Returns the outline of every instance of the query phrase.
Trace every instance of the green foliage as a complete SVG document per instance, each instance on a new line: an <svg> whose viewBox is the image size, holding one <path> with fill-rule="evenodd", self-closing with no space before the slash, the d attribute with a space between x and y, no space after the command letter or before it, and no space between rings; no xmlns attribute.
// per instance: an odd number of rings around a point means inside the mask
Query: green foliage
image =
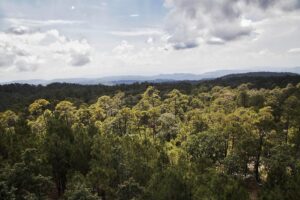
<svg viewBox="0 0 300 200"><path fill-rule="evenodd" d="M220 164L223 159L225 158L226 154L226 145L225 140L221 135L210 132L203 132L199 134L191 136L190 140L188 141L187 150L188 152L192 157L193 162L201 164L205 163L210 164Z"/></svg>
<svg viewBox="0 0 300 200"><path fill-rule="evenodd" d="M146 194L145 199L152 199L163 200L167 199L182 200L187 200L191 199L187 183L186 185L182 171L179 169L174 168L170 168L163 171L157 173L153 175L146 190Z"/></svg>
<svg viewBox="0 0 300 200"><path fill-rule="evenodd" d="M96 200L98 199L97 195L96 195L92 193L92 189L87 186L85 178L83 175L76 173L75 173L71 179L68 184L68 188L65 193L64 196L66 200Z"/></svg>
<svg viewBox="0 0 300 200"><path fill-rule="evenodd" d="M128 178L130 179L126 181L121 184L119 184L117 193L118 199L123 200L129 200L140 199L142 194L143 194L144 190L145 189L138 184L133 178Z"/></svg>
<svg viewBox="0 0 300 200"><path fill-rule="evenodd" d="M0 176L1 194L3 197L3 199L15 198L18 199L29 199L26 197L31 197L30 199L42 199L47 197L51 191L52 185L51 177L47 177L42 175L43 169L42 170L43 165L41 160L38 157L37 153L38 153L36 149L26 149L22 155L22 161L14 164L13 166L7 166L7 168L2 168Z"/></svg>
<svg viewBox="0 0 300 200"><path fill-rule="evenodd" d="M0 113L0 199L77 199L88 200L101 199L105 200L118 199L122 200L155 199L213 200L250 199L298 199L300 188L300 83L296 86L290 84L284 87L283 83L294 83L296 80L277 82L273 79L269 82L256 79L249 84L233 77L233 83L226 80L217 80L213 83L208 81L200 84L187 84L183 83L157 84L156 87L143 84L110 87L100 86L51 85L45 88L41 86L34 88L23 86L32 91L38 90L44 94L33 99L29 98L17 105L13 101L0 106L4 111ZM5 98L10 99L11 95L6 86L0 86L0 93L8 94L0 102L5 102ZM22 86L14 85L14 90L21 90Z"/></svg>

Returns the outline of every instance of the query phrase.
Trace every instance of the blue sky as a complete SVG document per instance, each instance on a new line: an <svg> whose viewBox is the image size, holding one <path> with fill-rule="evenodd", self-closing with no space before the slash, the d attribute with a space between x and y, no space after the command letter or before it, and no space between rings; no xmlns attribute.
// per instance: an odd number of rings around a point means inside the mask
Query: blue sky
<svg viewBox="0 0 300 200"><path fill-rule="evenodd" d="M241 69L249 68L258 70L272 68L299 66L300 56L300 0L255 0L251 1L243 0L226 0L222 1L214 0L0 0L0 81L41 78L46 79L80 77L99 77L115 75L151 75L163 73L201 73L221 69Z"/></svg>

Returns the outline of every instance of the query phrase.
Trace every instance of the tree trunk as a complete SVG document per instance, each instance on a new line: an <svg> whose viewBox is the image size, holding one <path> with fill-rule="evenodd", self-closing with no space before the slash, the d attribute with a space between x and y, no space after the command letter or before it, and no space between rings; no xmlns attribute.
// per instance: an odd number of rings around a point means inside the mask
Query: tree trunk
<svg viewBox="0 0 300 200"><path fill-rule="evenodd" d="M286 144L288 144L288 140L289 128L289 119L288 117L286 124L286 131L285 140Z"/></svg>
<svg viewBox="0 0 300 200"><path fill-rule="evenodd" d="M259 170L260 160L262 149L263 143L263 139L264 135L262 132L260 135L259 142L259 146L257 152L255 163L254 169L255 177L256 181L259 182L260 182L260 177Z"/></svg>

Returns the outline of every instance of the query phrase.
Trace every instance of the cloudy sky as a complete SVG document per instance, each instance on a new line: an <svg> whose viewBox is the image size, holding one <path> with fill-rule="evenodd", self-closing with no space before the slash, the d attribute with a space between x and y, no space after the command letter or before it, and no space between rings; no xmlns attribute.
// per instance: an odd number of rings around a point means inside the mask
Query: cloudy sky
<svg viewBox="0 0 300 200"><path fill-rule="evenodd" d="M151 0L0 0L0 81L32 79L46 79L80 77L99 77L115 75L151 75L165 73L199 73L222 69L261 69L300 66L300 0Z"/></svg>

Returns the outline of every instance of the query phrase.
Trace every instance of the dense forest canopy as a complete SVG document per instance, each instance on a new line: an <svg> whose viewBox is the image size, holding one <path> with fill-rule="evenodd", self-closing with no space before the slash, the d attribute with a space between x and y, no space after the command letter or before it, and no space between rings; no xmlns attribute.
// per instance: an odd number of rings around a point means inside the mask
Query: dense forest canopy
<svg viewBox="0 0 300 200"><path fill-rule="evenodd" d="M237 77L192 83L188 82L152 84L148 83L116 86L86 86L63 84L53 84L48 86L12 85L0 86L1 103L0 122L0 199L86 199L90 200L99 199L107 200L114 199L126 200L133 199L169 200L210 199L214 200L225 199L253 199L288 200L299 199L300 193L300 82L299 77Z"/></svg>
<svg viewBox="0 0 300 200"><path fill-rule="evenodd" d="M122 84L113 86L97 85L84 85L61 83L53 83L46 86L39 85L17 84L0 85L0 111L4 111L8 109L15 111L25 110L31 103L37 99L47 99L53 103L64 100L70 100L78 106L82 103L92 104L101 96L106 95L110 96L120 91L124 92L127 99L134 97L138 97L132 100L132 105L137 103L140 94L146 90L148 86L153 86L160 91L160 95L164 98L166 93L170 92L171 90L176 89L181 91L188 95L192 94L200 90L203 91L207 91L216 86L227 86L235 88L244 83L250 83L249 88L261 89L260 88L272 89L276 87L284 87L288 84L296 84L300 82L300 75L281 73L270 73L264 74L257 72L258 73L238 74L227 76L212 80L192 81L165 82L163 83L137 83L128 85Z"/></svg>

